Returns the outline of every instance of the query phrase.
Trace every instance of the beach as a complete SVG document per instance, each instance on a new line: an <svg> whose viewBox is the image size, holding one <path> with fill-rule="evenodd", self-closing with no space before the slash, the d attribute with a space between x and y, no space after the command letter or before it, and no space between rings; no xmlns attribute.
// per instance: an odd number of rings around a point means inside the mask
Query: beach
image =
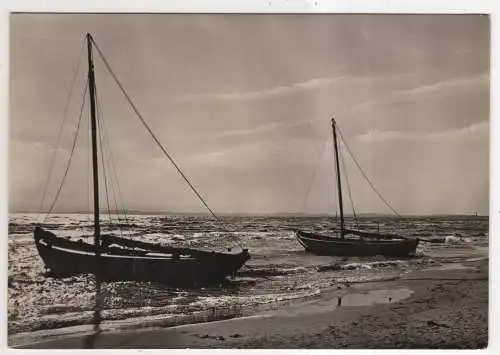
<svg viewBox="0 0 500 355"><path fill-rule="evenodd" d="M488 343L488 258L463 262L460 267L415 271L398 280L391 281L359 283L337 292L326 293L319 299L271 311L259 313L252 316L212 322L157 329L117 332L103 332L96 339L95 348L371 348L441 348L472 349L485 348ZM81 348L87 335L81 334L70 336L55 336L29 343L29 338L24 339L25 344L17 345L22 348ZM342 301L348 303L339 305L339 295Z"/></svg>
<svg viewBox="0 0 500 355"><path fill-rule="evenodd" d="M95 346L109 348L187 348L300 348L453 347L477 348L487 344L488 281L488 218L465 217L417 217L401 220L385 217L372 217L359 220L366 227L407 232L437 243L421 242L416 256L408 258L316 256L306 252L294 237L293 229L313 225L316 229L328 231L333 222L329 217L225 217L224 223L250 251L252 257L243 268L223 285L198 289L178 289L153 283L115 282L103 284L102 332ZM9 227L8 346L82 348L82 337L91 333L95 286L91 274L58 279L46 275L35 248L32 233L34 216L29 215L11 215ZM135 232L143 238L168 244L218 248L227 237L219 233L211 221L205 217L145 216L131 216ZM54 232L71 237L91 233L90 215L56 215L49 221Z"/></svg>

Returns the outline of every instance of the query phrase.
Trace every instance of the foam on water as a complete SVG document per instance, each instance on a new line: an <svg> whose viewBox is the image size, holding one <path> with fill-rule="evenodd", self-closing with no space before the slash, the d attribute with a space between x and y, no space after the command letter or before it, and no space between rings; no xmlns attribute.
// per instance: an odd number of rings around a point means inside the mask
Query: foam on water
<svg viewBox="0 0 500 355"><path fill-rule="evenodd" d="M103 284L105 328L114 326L139 327L156 324L166 326L233 317L251 315L260 310L273 309L319 296L330 290L337 290L359 282L397 279L410 270L442 265L448 258L455 263L457 257L478 258L488 256L488 220L421 218L400 221L386 217L361 219L360 228L374 226L382 231L386 228L399 233L426 235L445 239L451 235L461 242L435 243L420 243L418 257L405 259L367 258L349 258L313 255L305 252L294 236L293 229L315 227L320 231L330 230L335 226L332 219L327 217L250 217L232 216L224 217L222 226L203 216L134 216L127 216L133 230L127 232L103 222L103 232L152 242L197 247L221 248L228 245L241 245L250 250L251 260L222 288L180 290L150 283L117 282ZM61 279L53 279L44 275L44 267L37 253L33 237L37 214L10 215L9 232L8 322L10 334L41 329L50 329L91 323L94 298L93 276L84 275ZM82 234L92 236L91 216L83 214L52 215L47 221L48 229L59 235L80 238ZM221 230L232 230L231 234Z"/></svg>

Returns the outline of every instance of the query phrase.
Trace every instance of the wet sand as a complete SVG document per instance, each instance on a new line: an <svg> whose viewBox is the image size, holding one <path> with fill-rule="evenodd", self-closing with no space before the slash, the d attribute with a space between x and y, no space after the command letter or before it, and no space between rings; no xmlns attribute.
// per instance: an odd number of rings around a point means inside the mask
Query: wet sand
<svg viewBox="0 0 500 355"><path fill-rule="evenodd" d="M347 289L335 290L326 293L318 300L306 302L275 311L259 313L251 317L239 318L222 321L165 328L122 332L104 332L97 337L95 347L100 348L387 348L453 348L470 349L485 348L488 343L488 259L463 262L464 267L454 267L410 272L402 279L393 281L351 284ZM35 343L27 337L16 342L23 348L81 348L85 339L84 334L68 336L58 336L50 340Z"/></svg>

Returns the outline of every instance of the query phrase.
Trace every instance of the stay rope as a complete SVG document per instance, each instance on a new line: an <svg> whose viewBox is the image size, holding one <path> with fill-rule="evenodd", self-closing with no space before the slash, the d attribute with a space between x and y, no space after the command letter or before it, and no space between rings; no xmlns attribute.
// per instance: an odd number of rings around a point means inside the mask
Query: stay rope
<svg viewBox="0 0 500 355"><path fill-rule="evenodd" d="M97 104L97 113L98 137L99 139L101 159L102 173L104 180L105 193L109 223L111 226L112 222L111 209L110 207L108 187L108 178L106 172L105 162L104 157L104 153L103 142L101 132L101 120L99 107ZM97 92L96 95L97 97Z"/></svg>
<svg viewBox="0 0 500 355"><path fill-rule="evenodd" d="M85 41L82 41L78 57L77 64L74 71L71 83L70 88L63 113L63 120L59 130L57 139L56 143L56 147L52 156L46 181L44 187L40 204L39 209L36 220L38 221L42 213L45 200L53 168L55 164L55 160L62 136L63 129L65 125L67 119L67 115L72 95L74 89L79 67L80 67Z"/></svg>
<svg viewBox="0 0 500 355"><path fill-rule="evenodd" d="M108 217L108 228L111 228L114 222L112 215L112 206L111 202L114 202L114 208L117 215L118 229L121 236L123 236L120 215L118 212L118 207L116 199L116 195L113 183L113 166L109 167L106 166L106 160L110 161L107 156L106 152L110 151L109 143L104 125L104 121L102 109L98 95L97 87L95 88L97 120L98 128L98 135L100 147L101 159L102 172L104 180Z"/></svg>
<svg viewBox="0 0 500 355"><path fill-rule="evenodd" d="M339 155L342 166L342 167L344 174L343 173L346 182L347 190L349 198L351 203L354 220L357 227L359 228L358 221L355 209L354 201L352 197L351 189L345 164L345 161L343 156L342 151L339 146Z"/></svg>
<svg viewBox="0 0 500 355"><path fill-rule="evenodd" d="M112 69L109 63L96 43L93 38L91 38L92 42L96 48L97 52L125 98L140 121L163 153L173 165L177 171L188 185L192 191L202 203L212 216L221 226L223 230L229 232L229 230L224 226L222 221L208 205L207 203L178 165L163 145L156 136L126 91L124 87Z"/></svg>
<svg viewBox="0 0 500 355"><path fill-rule="evenodd" d="M322 148L321 153L318 158L316 162L315 167L311 176L308 183L305 195L302 201L300 209L300 212L303 212L308 198L310 193L311 188L314 181L317 173L319 169L321 161L327 146L328 141L328 137L327 135L322 145Z"/></svg>
<svg viewBox="0 0 500 355"><path fill-rule="evenodd" d="M79 134L82 118L85 101L85 97L87 92L88 86L88 79L85 85L81 107L76 130L71 149L70 154L67 165L60 184L58 190L50 207L43 221L45 223L48 217L51 213L57 201L69 171L71 165L72 159L76 146L77 139Z"/></svg>
<svg viewBox="0 0 500 355"><path fill-rule="evenodd" d="M397 217L402 218L402 217L387 201L381 194L373 184L363 170L349 147L346 142L339 127L337 125L337 130L343 143L345 147L357 167L363 176L367 181L371 187L378 196L382 201Z"/></svg>
<svg viewBox="0 0 500 355"><path fill-rule="evenodd" d="M120 224L122 223L118 213L120 212L118 205L124 206L124 202L119 183L118 175L116 171L116 167L114 162L111 145L107 132L106 125L102 112L102 108L97 92L97 88L95 89L97 106L99 109L99 131L102 132L103 139L101 141L101 150L105 150L106 145L107 147L106 151L110 154L108 160L109 160L111 169L111 179L116 182L116 189L118 190L118 194L116 193L114 184L111 184L114 203L116 211L118 215L118 221ZM124 207L122 207L121 212L123 213L126 225L129 225L129 221ZM117 196L120 201L118 204L117 200ZM121 225L120 228L121 231Z"/></svg>
<svg viewBox="0 0 500 355"><path fill-rule="evenodd" d="M122 93L141 122L158 146L164 154L170 161L192 190L211 214L215 219L219 220L218 216L213 212L204 199L196 189L171 156L166 149L155 135L143 117L140 113L121 83L110 66L100 49L93 39L92 40L96 49L108 70L117 84L120 89Z"/></svg>

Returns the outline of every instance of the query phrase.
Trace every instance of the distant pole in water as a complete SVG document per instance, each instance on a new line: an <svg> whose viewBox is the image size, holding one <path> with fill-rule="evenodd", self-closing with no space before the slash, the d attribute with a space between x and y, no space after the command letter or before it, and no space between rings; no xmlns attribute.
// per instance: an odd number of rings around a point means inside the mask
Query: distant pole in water
<svg viewBox="0 0 500 355"><path fill-rule="evenodd" d="M88 70L90 109L92 148L93 191L94 203L94 242L96 258L96 268L94 272L96 283L96 303L94 313L94 336L98 334L100 327L101 316L100 313L100 295L101 273L100 230L99 201L98 165L97 142L96 104L95 97L95 85L94 68L92 52L92 38L89 32L86 36L87 41L88 57ZM88 346L93 347L93 340L90 345Z"/></svg>
<svg viewBox="0 0 500 355"><path fill-rule="evenodd" d="M344 237L344 226L343 203L341 186L340 167L339 163L338 146L336 130L336 123L334 118L332 118L332 127L334 143L335 157L336 164L337 182L338 197L340 213L340 235L343 240Z"/></svg>

